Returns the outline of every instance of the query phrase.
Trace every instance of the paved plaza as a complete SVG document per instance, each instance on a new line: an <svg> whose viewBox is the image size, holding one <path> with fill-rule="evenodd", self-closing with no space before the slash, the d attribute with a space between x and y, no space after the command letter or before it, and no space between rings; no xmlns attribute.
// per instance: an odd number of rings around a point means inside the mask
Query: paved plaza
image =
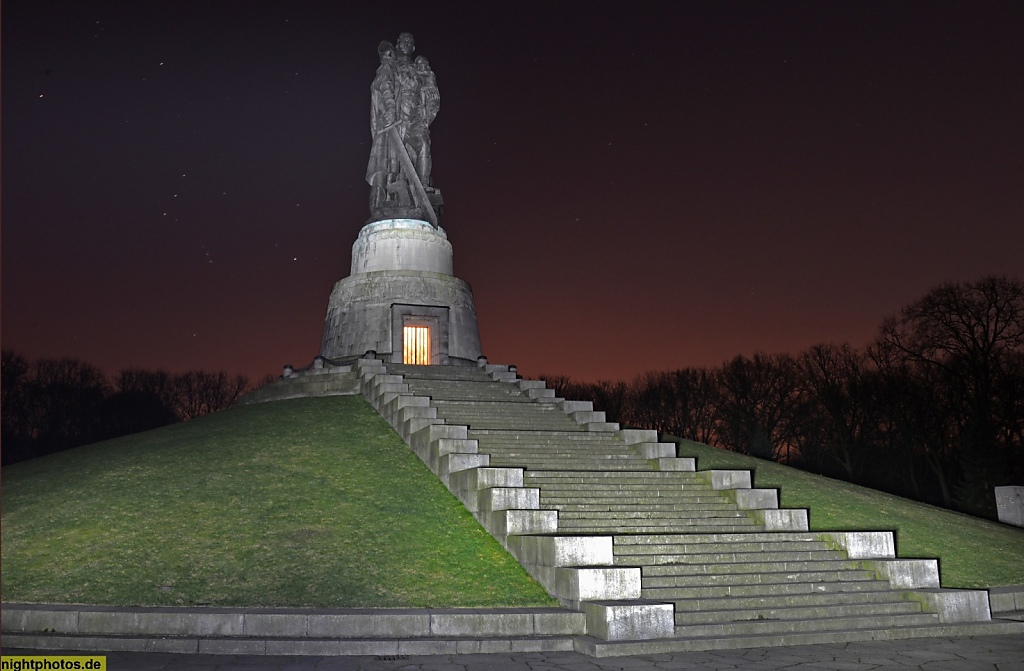
<svg viewBox="0 0 1024 671"><path fill-rule="evenodd" d="M1024 671L1024 635L949 639L922 639L880 642L865 642L686 653L598 659L569 652L471 655L412 656L296 657L195 655L156 653L107 653L108 671L471 671L632 671L661 670L840 671L909 670L932 671ZM37 651L3 649L4 655L41 654ZM65 652L45 654L77 654Z"/></svg>

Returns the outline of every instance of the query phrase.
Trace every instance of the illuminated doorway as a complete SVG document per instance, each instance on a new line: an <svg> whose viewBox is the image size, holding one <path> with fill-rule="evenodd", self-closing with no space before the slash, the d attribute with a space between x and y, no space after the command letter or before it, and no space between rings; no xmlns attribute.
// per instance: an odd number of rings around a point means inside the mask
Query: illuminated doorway
<svg viewBox="0 0 1024 671"><path fill-rule="evenodd" d="M431 361L431 349L430 326L407 325L403 326L403 364L430 365Z"/></svg>

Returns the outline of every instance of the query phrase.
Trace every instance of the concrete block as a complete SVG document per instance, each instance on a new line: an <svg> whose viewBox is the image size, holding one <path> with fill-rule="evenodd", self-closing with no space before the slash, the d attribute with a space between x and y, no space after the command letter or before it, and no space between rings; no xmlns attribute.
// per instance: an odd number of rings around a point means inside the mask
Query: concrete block
<svg viewBox="0 0 1024 671"><path fill-rule="evenodd" d="M925 612L938 614L940 623L954 623L983 622L992 620L989 605L988 592L981 590L922 589L909 592L909 597L920 602Z"/></svg>
<svg viewBox="0 0 1024 671"><path fill-rule="evenodd" d="M570 417L578 424L584 424L593 422L606 423L606 417L604 411L577 411L570 413Z"/></svg>
<svg viewBox="0 0 1024 671"><path fill-rule="evenodd" d="M994 488L997 507L997 515L1000 522L1007 524L1024 527L1024 487L1018 486L1003 486Z"/></svg>
<svg viewBox="0 0 1024 671"><path fill-rule="evenodd" d="M778 509L778 491L774 489L739 489L735 491L735 500L738 508L742 510L753 510Z"/></svg>
<svg viewBox="0 0 1024 671"><path fill-rule="evenodd" d="M247 613L245 617L243 635L255 637L300 637L306 635L306 616L298 614Z"/></svg>
<svg viewBox="0 0 1024 671"><path fill-rule="evenodd" d="M1018 585L1014 586L1008 586L992 587L988 588L991 614L993 614L1024 610L1024 585Z"/></svg>
<svg viewBox="0 0 1024 671"><path fill-rule="evenodd" d="M408 393L410 390L408 384L404 383L386 383L382 384L375 384L370 393L379 397L389 393L401 394Z"/></svg>
<svg viewBox="0 0 1024 671"><path fill-rule="evenodd" d="M751 473L747 470L710 470L699 472L706 483L716 490L741 489L747 489L751 488Z"/></svg>
<svg viewBox="0 0 1024 671"><path fill-rule="evenodd" d="M404 421L399 425L403 428L399 432L408 443L412 436L423 429L430 426L444 425L444 420L437 418L427 418L413 417Z"/></svg>
<svg viewBox="0 0 1024 671"><path fill-rule="evenodd" d="M542 397L533 400L537 403L552 405L557 405L561 403L564 399L560 397L556 397Z"/></svg>
<svg viewBox="0 0 1024 671"><path fill-rule="evenodd" d="M198 654L220 654L243 655L262 655L266 654L266 641L262 640L218 639L213 638L209 639L204 639L198 640Z"/></svg>
<svg viewBox="0 0 1024 671"><path fill-rule="evenodd" d="M335 638L390 638L431 636L430 614L425 611L416 613L391 613L383 612L368 614L336 614L310 615L308 619L308 635L312 637Z"/></svg>
<svg viewBox="0 0 1024 671"><path fill-rule="evenodd" d="M590 422L580 426L583 426L586 431L593 432L605 432L612 433L620 430L620 424L613 422Z"/></svg>
<svg viewBox="0 0 1024 671"><path fill-rule="evenodd" d="M597 566L614 564L613 541L612 536L512 536L508 541L510 550L521 563L552 567L569 566Z"/></svg>
<svg viewBox="0 0 1024 671"><path fill-rule="evenodd" d="M644 442L633 444L633 448L643 457L647 459L670 458L674 458L676 453L675 444L671 443Z"/></svg>
<svg viewBox="0 0 1024 671"><path fill-rule="evenodd" d="M491 511L517 509L522 510L532 510L539 509L539 488L520 488L495 487L478 491L478 509L482 511Z"/></svg>
<svg viewBox="0 0 1024 671"><path fill-rule="evenodd" d="M650 460L653 466L662 471L696 472L696 459L692 458L677 458L661 458Z"/></svg>
<svg viewBox="0 0 1024 671"><path fill-rule="evenodd" d="M394 401L396 409L404 407L429 407L431 403L431 399L429 396L408 394L396 397Z"/></svg>
<svg viewBox="0 0 1024 671"><path fill-rule="evenodd" d="M402 407L393 416L395 422L402 424L413 418L422 418L437 419L437 409L432 407Z"/></svg>
<svg viewBox="0 0 1024 671"><path fill-rule="evenodd" d="M752 515L758 524L763 525L766 531L809 531L808 514L807 509L765 509L751 511Z"/></svg>
<svg viewBox="0 0 1024 671"><path fill-rule="evenodd" d="M542 380L533 380L519 379L516 383L518 387L522 390L532 389L539 388L546 388L546 383Z"/></svg>
<svg viewBox="0 0 1024 671"><path fill-rule="evenodd" d="M410 435L409 440L409 444L414 448L418 446L427 447L434 441L442 438L461 439L468 439L468 427L461 425L439 424L432 424L424 426Z"/></svg>
<svg viewBox="0 0 1024 671"><path fill-rule="evenodd" d="M430 615L431 625L431 636L438 637L442 636L461 637L512 636L519 637L533 635L534 620L531 613L502 613L486 614L464 613L434 613Z"/></svg>
<svg viewBox="0 0 1024 671"><path fill-rule="evenodd" d="M866 569L874 571L879 578L888 580L893 587L901 589L928 588L940 588L938 562L934 559L888 559L866 561L862 564Z"/></svg>
<svg viewBox="0 0 1024 671"><path fill-rule="evenodd" d="M398 654L403 655L438 655L457 654L456 640L400 640L398 647Z"/></svg>
<svg viewBox="0 0 1024 671"><path fill-rule="evenodd" d="M290 640L266 640L266 655L293 656L301 655L308 656L334 656L342 654L345 642L334 640L321 640L294 639Z"/></svg>
<svg viewBox="0 0 1024 671"><path fill-rule="evenodd" d="M166 639L158 638L150 638L145 641L145 651L159 653L190 654L194 654L198 653L198 645L199 639L193 638Z"/></svg>
<svg viewBox="0 0 1024 671"><path fill-rule="evenodd" d="M830 543L837 549L844 551L850 559L886 559L895 558L895 544L892 532L878 531L850 531L846 532L829 532L821 534L819 538L824 542Z"/></svg>
<svg viewBox="0 0 1024 671"><path fill-rule="evenodd" d="M523 468L507 468L487 467L453 474L451 478L452 488L458 490L477 491L483 489L495 487L523 487Z"/></svg>
<svg viewBox="0 0 1024 671"><path fill-rule="evenodd" d="M447 478L448 474L487 466L489 463L490 456L486 454L467 454L455 453L441 456L438 460L437 475Z"/></svg>
<svg viewBox="0 0 1024 671"><path fill-rule="evenodd" d="M137 625L137 613L117 611L83 611L79 614L78 623L78 634L117 634L134 633Z"/></svg>
<svg viewBox="0 0 1024 671"><path fill-rule="evenodd" d="M672 604L645 601L623 602L610 602L603 601L582 603L586 618L588 635L604 640L646 640L672 637L674 632L674 609Z"/></svg>
<svg viewBox="0 0 1024 671"><path fill-rule="evenodd" d="M570 638L553 638L551 639L515 639L511 641L513 653L556 652L574 652L574 641Z"/></svg>
<svg viewBox="0 0 1024 671"><path fill-rule="evenodd" d="M479 449L479 444L477 440L473 439L452 439L442 438L431 444L431 452L439 457L451 453L474 454L478 453Z"/></svg>
<svg viewBox="0 0 1024 671"><path fill-rule="evenodd" d="M349 656L395 656L399 654L399 640L344 640L338 642L338 651L330 656L342 655Z"/></svg>
<svg viewBox="0 0 1024 671"><path fill-rule="evenodd" d="M244 631L244 615L240 613L200 613L195 614L195 635L200 636L242 636Z"/></svg>
<svg viewBox="0 0 1024 671"><path fill-rule="evenodd" d="M2 622L3 632L36 632L51 631L59 633L79 633L79 613L74 610L40 610L3 607L0 622Z"/></svg>
<svg viewBox="0 0 1024 671"><path fill-rule="evenodd" d="M484 525L493 535L500 536L551 533L558 531L558 514L556 510L503 510L482 513Z"/></svg>
<svg viewBox="0 0 1024 671"><path fill-rule="evenodd" d="M645 429L624 429L619 432L621 437L626 444L645 443L654 443L658 442L658 431Z"/></svg>
<svg viewBox="0 0 1024 671"><path fill-rule="evenodd" d="M550 590L554 596L576 602L595 600L632 600L641 598L641 569L628 567L557 567L555 571L555 581Z"/></svg>
<svg viewBox="0 0 1024 671"><path fill-rule="evenodd" d="M544 636L567 635L586 635L586 617L584 613L564 610L552 610L551 612L533 613L535 634Z"/></svg>
<svg viewBox="0 0 1024 671"><path fill-rule="evenodd" d="M563 400L559 404L562 409L568 414L580 411L589 411L593 410L593 405L592 401Z"/></svg>
<svg viewBox="0 0 1024 671"><path fill-rule="evenodd" d="M137 612L135 626L131 633L165 636L182 636L194 634L196 622L194 613L171 612Z"/></svg>
<svg viewBox="0 0 1024 671"><path fill-rule="evenodd" d="M456 640L456 653L461 655L464 654L510 654L512 651L512 639L485 639L483 640L471 639Z"/></svg>

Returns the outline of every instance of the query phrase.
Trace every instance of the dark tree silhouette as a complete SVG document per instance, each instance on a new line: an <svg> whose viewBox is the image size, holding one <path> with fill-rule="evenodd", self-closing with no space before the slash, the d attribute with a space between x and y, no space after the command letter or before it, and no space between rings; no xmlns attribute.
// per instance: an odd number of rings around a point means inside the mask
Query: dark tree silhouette
<svg viewBox="0 0 1024 671"><path fill-rule="evenodd" d="M917 376L943 389L947 395L942 404L954 423L945 439L950 443L944 451L958 455L960 477L957 486L957 499L961 507L979 513L994 514L993 488L1015 470L1012 458L1016 449L1006 441L1013 433L1013 428L1003 425L1005 402L1000 399L999 389L1014 388L1015 358L1024 346L1024 283L1004 277L987 277L975 283L945 283L903 309L898 317L889 318L883 324L879 346L893 356L902 357Z"/></svg>
<svg viewBox="0 0 1024 671"><path fill-rule="evenodd" d="M768 459L789 460L785 449L793 444L792 426L786 421L788 416L798 408L798 381L796 364L791 356L756 353L751 360L740 355L724 365L719 378L721 391L718 408L719 418L719 439L729 449Z"/></svg>

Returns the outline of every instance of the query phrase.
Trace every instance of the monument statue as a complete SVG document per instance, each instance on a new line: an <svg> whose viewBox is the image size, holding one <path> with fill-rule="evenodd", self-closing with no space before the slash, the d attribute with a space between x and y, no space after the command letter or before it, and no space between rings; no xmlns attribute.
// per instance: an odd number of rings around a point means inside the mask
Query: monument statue
<svg viewBox="0 0 1024 671"><path fill-rule="evenodd" d="M396 46L385 40L378 47L380 63L371 86L371 124L372 142L366 177L370 187L370 221L401 218L425 220L437 228L443 204L441 194L431 183L432 160L429 127L439 111L440 99L435 76L426 58L421 55L411 58L416 46L411 33L401 33Z"/></svg>

